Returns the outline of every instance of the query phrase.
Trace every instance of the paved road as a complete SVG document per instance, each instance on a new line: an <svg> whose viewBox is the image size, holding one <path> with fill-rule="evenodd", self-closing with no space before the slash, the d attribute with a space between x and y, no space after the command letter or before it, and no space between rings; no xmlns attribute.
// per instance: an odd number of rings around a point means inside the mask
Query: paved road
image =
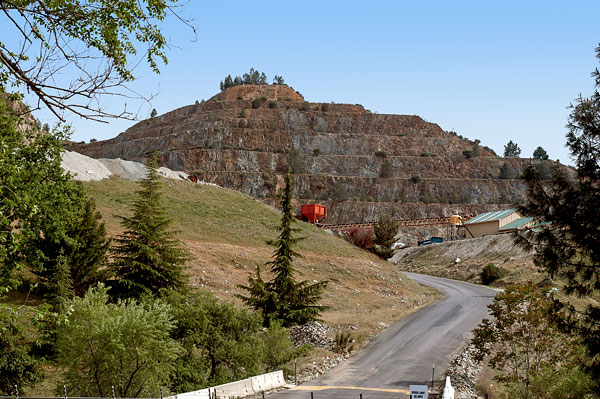
<svg viewBox="0 0 600 399"><path fill-rule="evenodd" d="M362 393L364 398L400 398L407 397L408 387L412 384L431 384L432 365L435 364L436 380L441 379L441 374L448 365L451 356L470 336L470 332L487 314L487 306L497 292L488 288L458 281L411 273L404 273L410 278L422 284L438 289L445 297L433 304L414 313L395 324L371 341L362 351L327 374L290 390L281 392L270 396L276 398L310 398L310 392L314 392L314 399L329 398L359 398Z"/></svg>

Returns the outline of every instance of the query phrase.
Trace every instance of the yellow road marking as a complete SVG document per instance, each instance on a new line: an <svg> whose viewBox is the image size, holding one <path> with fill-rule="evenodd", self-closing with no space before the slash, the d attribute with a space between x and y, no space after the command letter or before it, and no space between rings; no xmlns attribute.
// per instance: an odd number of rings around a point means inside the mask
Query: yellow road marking
<svg viewBox="0 0 600 399"><path fill-rule="evenodd" d="M296 386L290 390L314 391L320 391L330 389L341 389L360 390L375 391L384 392L399 393L410 394L409 390L405 389L381 388L368 388L362 387L340 386Z"/></svg>

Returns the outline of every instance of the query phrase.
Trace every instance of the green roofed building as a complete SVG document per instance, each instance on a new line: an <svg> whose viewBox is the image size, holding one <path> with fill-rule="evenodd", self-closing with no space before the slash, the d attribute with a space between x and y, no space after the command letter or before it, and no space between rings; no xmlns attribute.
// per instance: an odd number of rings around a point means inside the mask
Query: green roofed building
<svg viewBox="0 0 600 399"><path fill-rule="evenodd" d="M464 224L466 228L466 238L475 238L487 235L493 235L501 233L507 233L512 232L529 227L533 224L533 218L522 218L514 207L507 210L502 210L491 212L487 212L480 214L466 222Z"/></svg>

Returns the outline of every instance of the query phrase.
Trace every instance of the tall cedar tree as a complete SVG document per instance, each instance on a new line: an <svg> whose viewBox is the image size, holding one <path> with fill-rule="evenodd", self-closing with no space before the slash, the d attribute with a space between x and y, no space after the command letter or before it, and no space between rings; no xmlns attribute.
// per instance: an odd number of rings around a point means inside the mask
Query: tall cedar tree
<svg viewBox="0 0 600 399"><path fill-rule="evenodd" d="M136 198L132 206L133 215L129 217L121 217L121 223L126 231L116 239L116 245L112 250L114 260L111 266L115 279L111 293L120 298L138 298L145 294L156 295L163 289L182 289L185 285L184 263L190 258L177 239L173 238L176 232L170 230L171 220L167 214L167 210L162 203L162 187L157 170L157 162L155 157L151 157L146 167L147 171L147 177L140 180Z"/></svg>
<svg viewBox="0 0 600 399"><path fill-rule="evenodd" d="M567 144L576 161L577 172L574 176L568 171L557 166L551 182L545 184L540 177L538 168L531 166L525 171L524 178L528 185L528 203L521 207L521 212L526 215L535 217L538 221L549 223L536 235L531 234L520 237L523 244L538 244L535 263L543 267L553 276L564 279L566 292L589 297L600 290L600 190L600 73L597 68L592 75L595 80L595 91L589 98L579 97L573 106L568 125ZM600 381L600 306L591 304L582 316L576 316L578 312L571 312L573 316L572 324L579 332L591 358L589 370L596 381ZM595 51L600 60L600 46ZM561 309L569 311L569 306L565 304Z"/></svg>
<svg viewBox="0 0 600 399"><path fill-rule="evenodd" d="M289 168L285 178L285 188L281 197L281 222L277 229L280 233L278 238L267 243L276 247L273 256L274 260L268 263L274 276L272 281L266 282L261 278L259 266L256 278L250 276L247 286L239 285L239 287L249 292L249 296L238 295L244 302L255 310L260 310L263 314L265 326L269 326L273 321L278 320L285 326L289 326L306 323L317 319L319 313L327 308L326 306L318 305L327 281L312 283L306 280L298 283L293 276L296 271L292 265L294 258L302 256L292 249L303 237L294 236L300 230L291 226L297 221L293 214L294 209L292 205L293 185Z"/></svg>

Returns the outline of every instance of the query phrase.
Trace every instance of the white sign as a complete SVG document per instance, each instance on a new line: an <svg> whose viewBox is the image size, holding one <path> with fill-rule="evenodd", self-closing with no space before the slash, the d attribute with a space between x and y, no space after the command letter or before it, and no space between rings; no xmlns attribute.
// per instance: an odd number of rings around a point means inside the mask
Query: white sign
<svg viewBox="0 0 600 399"><path fill-rule="evenodd" d="M427 399L428 397L428 392L427 385L410 385L409 387L410 395L410 399Z"/></svg>

